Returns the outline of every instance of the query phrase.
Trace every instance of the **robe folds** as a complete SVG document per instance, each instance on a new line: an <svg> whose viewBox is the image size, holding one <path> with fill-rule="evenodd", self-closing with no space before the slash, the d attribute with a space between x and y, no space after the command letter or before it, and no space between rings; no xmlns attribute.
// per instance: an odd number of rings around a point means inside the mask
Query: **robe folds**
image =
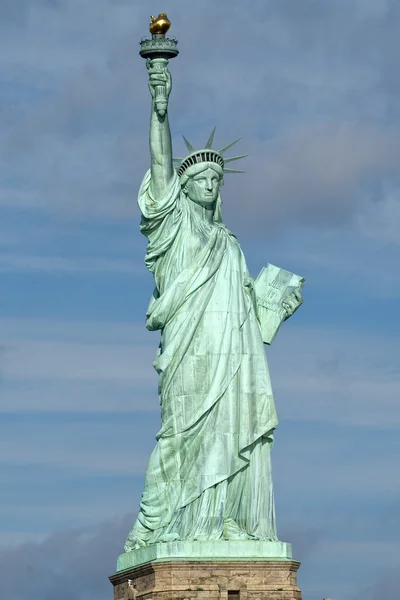
<svg viewBox="0 0 400 600"><path fill-rule="evenodd" d="M223 535L224 522L230 518L250 537L258 539L276 539L270 458L270 451L277 419L264 347L256 315L253 282L237 239L221 222L207 223L181 190L179 179L176 174L165 197L153 199L150 192L151 175L148 171L139 190L139 206L142 214L141 231L148 239L145 263L154 276L156 287L147 312L146 325L149 330L161 330L161 338L154 365L158 373L162 424L148 468L138 517L125 545L126 552L138 546L173 539L220 539Z"/></svg>

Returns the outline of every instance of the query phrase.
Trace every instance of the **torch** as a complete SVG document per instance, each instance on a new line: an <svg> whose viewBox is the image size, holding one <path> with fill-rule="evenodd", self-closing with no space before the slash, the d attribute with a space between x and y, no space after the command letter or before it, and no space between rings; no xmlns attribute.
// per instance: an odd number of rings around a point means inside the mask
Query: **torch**
<svg viewBox="0 0 400 600"><path fill-rule="evenodd" d="M141 48L139 53L143 58L152 60L152 67L161 73L164 72L168 65L169 59L176 57L179 52L177 48L177 39L169 38L165 36L171 25L166 13L160 13L158 17L151 16L151 22L149 28L152 37L151 39L143 38L140 43ZM155 106L157 113L161 116L165 115L167 103L166 85L157 85L155 88Z"/></svg>

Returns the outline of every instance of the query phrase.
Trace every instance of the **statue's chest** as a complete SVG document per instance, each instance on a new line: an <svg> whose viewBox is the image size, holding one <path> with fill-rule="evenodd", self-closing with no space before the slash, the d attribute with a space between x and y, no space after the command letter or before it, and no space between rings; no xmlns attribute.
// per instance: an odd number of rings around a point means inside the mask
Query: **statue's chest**
<svg viewBox="0 0 400 600"><path fill-rule="evenodd" d="M186 246L187 258L191 261L196 259L201 253L205 247L209 244L212 233L211 226L208 231L204 229L198 228L191 228L190 233L186 238Z"/></svg>

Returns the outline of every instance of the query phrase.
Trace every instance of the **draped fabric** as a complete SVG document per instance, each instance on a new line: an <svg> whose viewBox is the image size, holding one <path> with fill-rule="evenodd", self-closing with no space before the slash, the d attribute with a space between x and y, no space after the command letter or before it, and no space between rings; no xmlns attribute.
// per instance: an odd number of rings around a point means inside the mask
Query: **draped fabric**
<svg viewBox="0 0 400 600"><path fill-rule="evenodd" d="M173 539L220 539L224 534L224 523L231 521L247 536L259 539L276 539L270 459L270 451L277 420L264 348L254 306L253 280L248 272L242 251L234 235L221 222L207 223L193 204L181 191L179 179L175 177L165 198L152 199L150 192L151 175L147 172L139 192L139 206L142 214L141 231L149 239L145 261L148 268L154 275L156 288L148 308L146 325L149 330L161 330L161 339L154 365L159 375L159 395L162 423L148 468L138 518L126 542L125 551L142 545Z"/></svg>

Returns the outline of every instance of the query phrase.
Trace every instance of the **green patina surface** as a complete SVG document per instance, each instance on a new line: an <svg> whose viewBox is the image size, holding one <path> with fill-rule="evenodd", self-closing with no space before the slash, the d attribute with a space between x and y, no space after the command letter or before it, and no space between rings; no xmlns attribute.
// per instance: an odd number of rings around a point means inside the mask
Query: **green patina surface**
<svg viewBox="0 0 400 600"><path fill-rule="evenodd" d="M177 561L192 560L224 562L229 561L292 560L292 550L291 545L283 542L246 541L218 541L208 542L184 541L154 544L119 556L117 562L117 571L122 571L151 562L164 562L170 560Z"/></svg>
<svg viewBox="0 0 400 600"><path fill-rule="evenodd" d="M273 268L255 285L236 237L223 223L221 189L229 160L224 154L232 144L218 151L212 149L214 132L199 152L185 139L190 155L178 161L177 170L173 165L171 137L168 116L168 103L172 86L167 59L159 56L153 59L146 54L151 96L150 145L151 164L139 191L139 205L142 216L140 228L148 240L145 262L155 281L155 288L146 316L148 330L160 330L161 338L154 365L158 373L162 424L149 464L138 517L126 541L124 554L119 560L119 570L155 558L163 561L170 554L181 558L206 557L226 558L243 557L275 557L288 558L289 546L277 541L270 455L277 418L263 342L272 340L278 328L300 305L302 279L285 275L279 281L297 281L298 288L280 286L277 279L268 280L268 273L276 273ZM273 320L267 320L271 310L276 313Z"/></svg>

